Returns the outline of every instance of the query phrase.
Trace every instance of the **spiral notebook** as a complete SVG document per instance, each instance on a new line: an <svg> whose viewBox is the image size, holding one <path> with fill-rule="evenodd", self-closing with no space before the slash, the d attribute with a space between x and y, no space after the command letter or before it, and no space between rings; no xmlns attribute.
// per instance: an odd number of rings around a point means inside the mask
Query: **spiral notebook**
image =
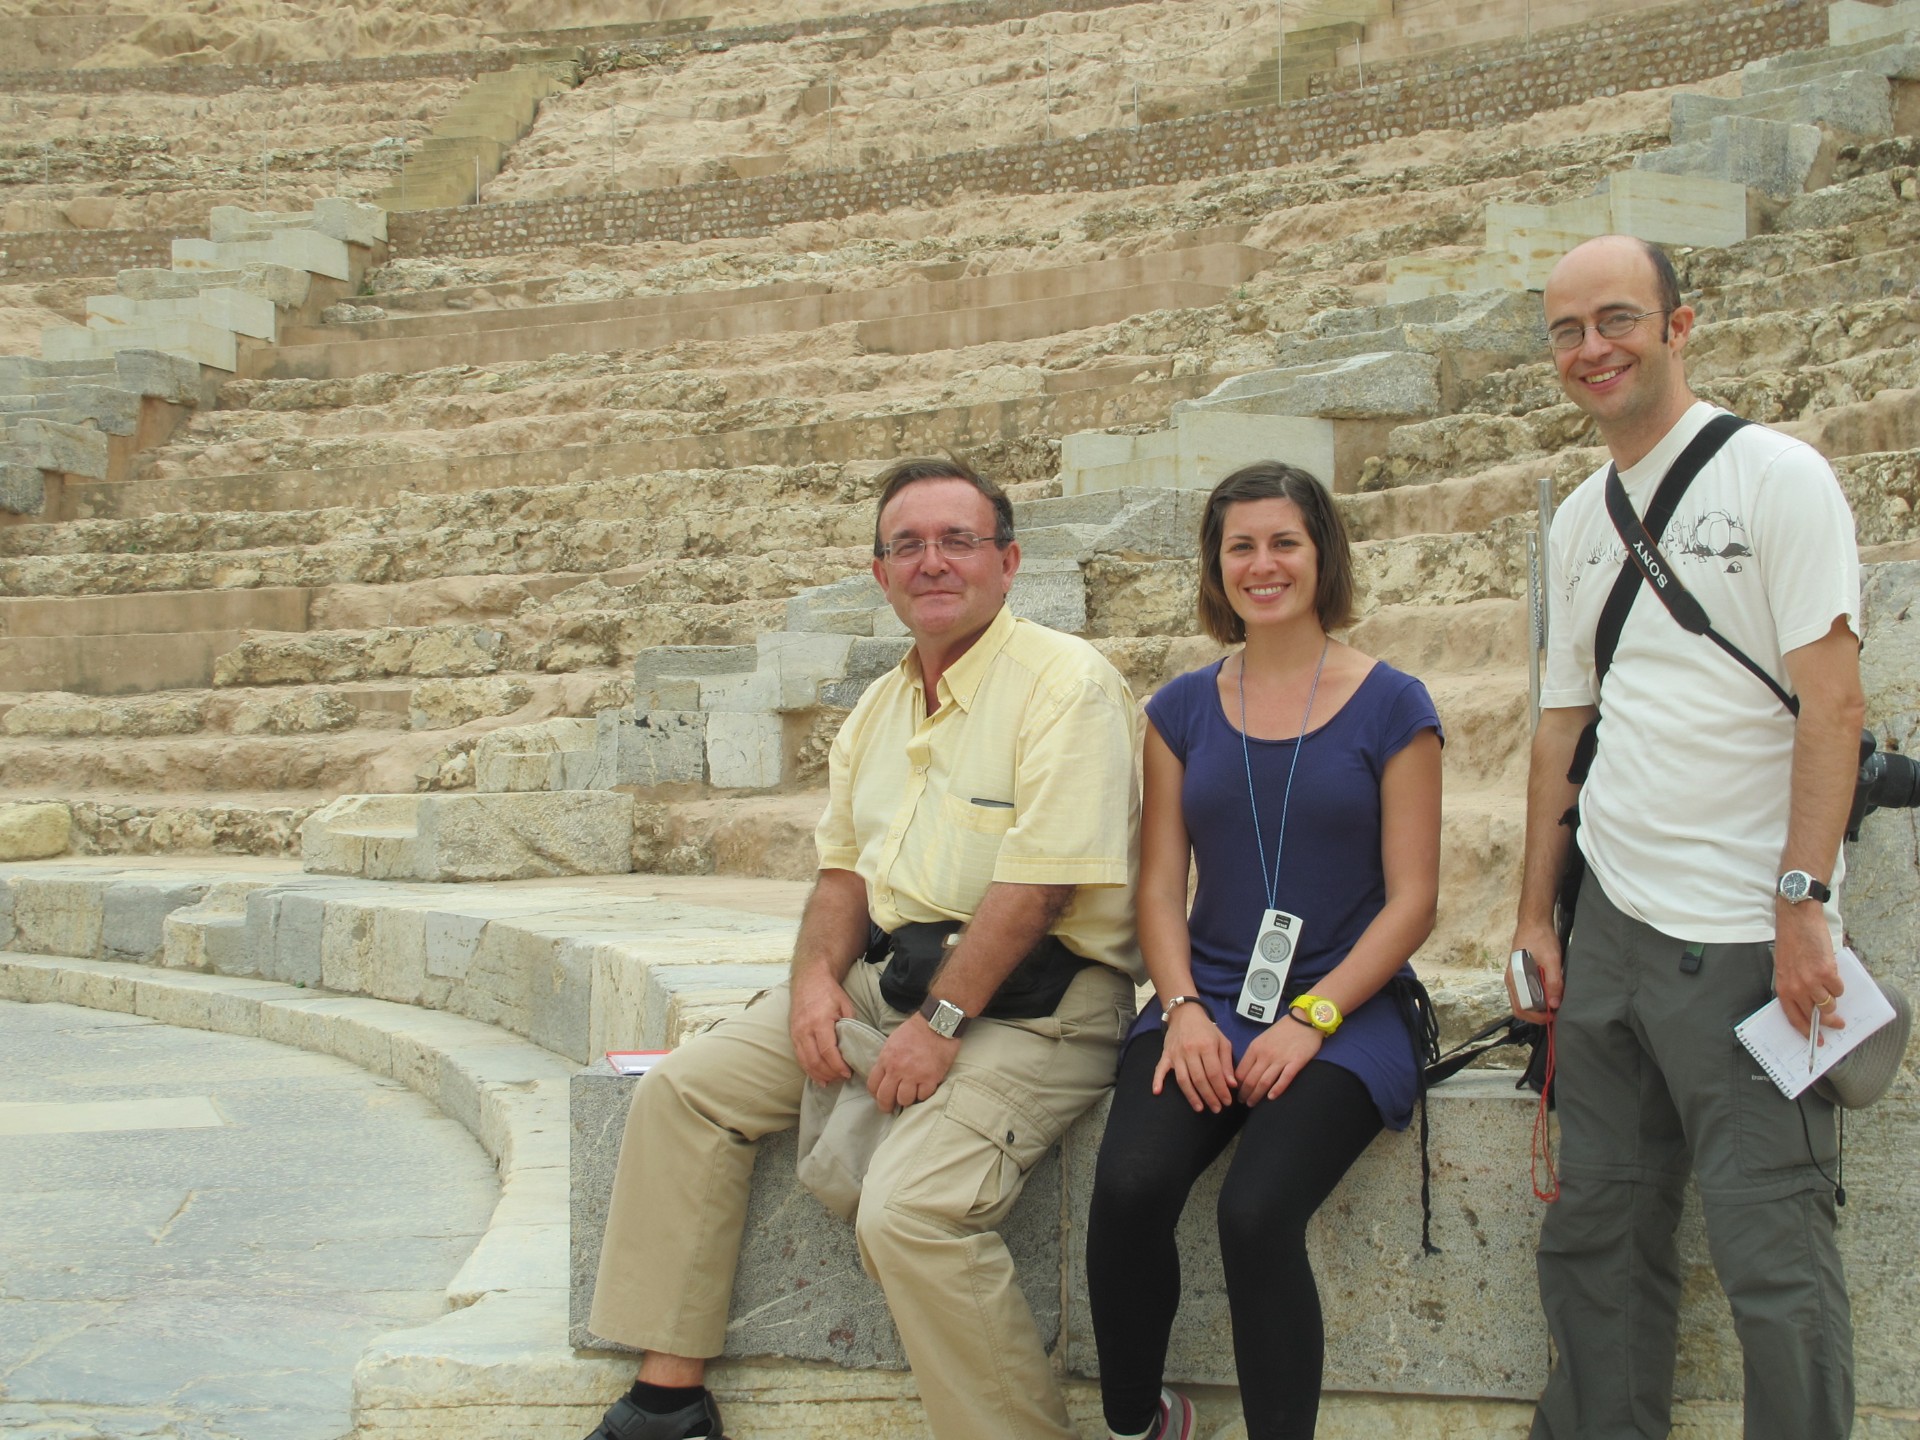
<svg viewBox="0 0 1920 1440"><path fill-rule="evenodd" d="M1846 1021L1844 1028L1825 1028L1812 1067L1808 1065L1808 1038L1793 1027L1777 998L1734 1026L1736 1035L1787 1099L1795 1099L1863 1040L1894 1019L1894 1011L1851 948L1842 947L1835 953L1844 992L1836 1000L1837 1015Z"/></svg>

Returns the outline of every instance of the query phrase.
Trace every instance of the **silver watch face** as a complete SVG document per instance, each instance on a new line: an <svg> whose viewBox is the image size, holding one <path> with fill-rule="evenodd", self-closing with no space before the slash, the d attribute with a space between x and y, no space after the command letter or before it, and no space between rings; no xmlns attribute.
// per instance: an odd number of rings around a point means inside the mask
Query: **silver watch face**
<svg viewBox="0 0 1920 1440"><path fill-rule="evenodd" d="M966 1018L963 1011L949 1002L942 1000L937 1003L933 1014L929 1019L930 1028L944 1038L951 1038Z"/></svg>
<svg viewBox="0 0 1920 1440"><path fill-rule="evenodd" d="M1778 893L1791 904L1798 904L1807 899L1811 892L1811 877L1805 871L1793 870L1781 875L1778 884Z"/></svg>

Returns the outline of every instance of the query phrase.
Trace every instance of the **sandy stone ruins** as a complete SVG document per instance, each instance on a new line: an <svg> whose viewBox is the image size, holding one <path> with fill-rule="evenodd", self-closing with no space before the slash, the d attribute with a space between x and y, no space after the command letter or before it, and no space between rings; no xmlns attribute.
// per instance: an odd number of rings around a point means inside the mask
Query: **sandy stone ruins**
<svg viewBox="0 0 1920 1440"><path fill-rule="evenodd" d="M907 644L867 573L873 476L897 456L951 450L1010 485L1025 555L1014 610L1092 639L1142 695L1216 654L1193 613L1198 502L1229 467L1292 458L1331 484L1358 545L1361 646L1426 680L1448 730L1440 924L1416 959L1452 1039L1502 1012L1530 730L1528 558L1543 489L1561 497L1603 457L1587 417L1560 396L1538 312L1546 268L1580 238L1620 230L1667 245L1699 316L1688 367L1700 395L1815 444L1833 463L1859 521L1870 723L1885 746L1910 750L1920 721L1920 281L1920 0L1422 0L953 0L883 9L857 0L315 6L119 0L84 16L3 0L0 169L0 999L66 1001L328 1052L410 1085L468 1126L499 1167L501 1200L436 1321L369 1346L352 1376L355 1437L577 1436L631 1373L584 1324L625 1089L597 1060L604 1048L672 1046L781 974L803 892L834 727ZM1527 1103L1498 1072L1474 1072L1433 1096L1435 1258L1419 1253L1417 1139L1382 1138L1317 1222L1330 1336L1325 1435L1521 1436L1548 1357L1533 1295ZM766 1146L719 1397L744 1440L916 1433L918 1407L883 1305L843 1228L794 1186L790 1147ZM1919 1080L1910 1061L1891 1098L1850 1123L1843 1247L1855 1298L1862 1440L1919 1435ZM1079 1242L1100 1112L1037 1170L1009 1237L1086 1434L1099 1423ZM1846 909L1862 951L1920 988L1920 865L1912 812L1883 812L1850 849ZM1692 1209L1679 1407L1689 1437L1739 1434L1740 1357ZM1209 1435L1238 1436L1217 1262L1197 1203L1171 1378L1199 1385Z"/></svg>

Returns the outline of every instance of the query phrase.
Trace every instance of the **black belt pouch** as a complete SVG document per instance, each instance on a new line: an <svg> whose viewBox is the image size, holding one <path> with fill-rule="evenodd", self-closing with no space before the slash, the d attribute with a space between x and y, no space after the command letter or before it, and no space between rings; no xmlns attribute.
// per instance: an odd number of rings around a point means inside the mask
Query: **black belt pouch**
<svg viewBox="0 0 1920 1440"><path fill-rule="evenodd" d="M873 927L865 960L886 964L878 986L889 1007L907 1014L918 1010L925 1000L933 977L961 926L958 922L911 923L890 934ZM1029 1019L1052 1015L1078 971L1092 962L1071 952L1056 937L1047 936L1017 965L982 1012L989 1019Z"/></svg>

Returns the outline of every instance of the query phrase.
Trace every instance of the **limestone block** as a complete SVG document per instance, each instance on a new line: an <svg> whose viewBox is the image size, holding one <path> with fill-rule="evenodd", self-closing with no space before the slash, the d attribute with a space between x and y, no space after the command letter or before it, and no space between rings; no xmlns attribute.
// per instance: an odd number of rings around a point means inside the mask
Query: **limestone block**
<svg viewBox="0 0 1920 1440"><path fill-rule="evenodd" d="M777 1355L860 1368L904 1369L906 1363L881 1290L861 1269L851 1228L820 1206L794 1179L794 1136L789 1131L762 1141L756 1161L741 1261L730 1305L726 1355ZM573 1077L571 1084L571 1339L583 1349L617 1349L586 1329L607 1205L633 1085L649 1082L613 1075L603 1062ZM1017 1276L1044 1341L1051 1345L1060 1333L1061 1169L1057 1148L1037 1163L1002 1233L1015 1260Z"/></svg>
<svg viewBox="0 0 1920 1440"><path fill-rule="evenodd" d="M705 782L707 778L707 716L698 711L632 710L603 711L596 719L596 763L594 785L599 788Z"/></svg>
<svg viewBox="0 0 1920 1440"><path fill-rule="evenodd" d="M56 871L43 875L32 872L16 873L7 879L11 897L12 948L23 953L90 958L98 957L102 931L104 888L89 879L77 879Z"/></svg>
<svg viewBox="0 0 1920 1440"><path fill-rule="evenodd" d="M1607 233L1611 220L1608 204L1604 194L1575 198L1548 205L1492 201L1486 206L1485 229L1487 250L1506 249L1506 238L1515 231L1551 228L1577 231L1589 237Z"/></svg>
<svg viewBox="0 0 1920 1440"><path fill-rule="evenodd" d="M1082 634L1087 628L1086 585L1077 562L1061 559L1037 559L1023 564L1015 579L1007 602L1014 615L1069 633Z"/></svg>
<svg viewBox="0 0 1920 1440"><path fill-rule="evenodd" d="M1679 175L1701 176L1750 187L1779 197L1803 192L1822 151L1822 134L1816 126L1741 115L1719 115L1710 120L1705 136L1688 144L1636 156L1635 168Z"/></svg>
<svg viewBox="0 0 1920 1440"><path fill-rule="evenodd" d="M776 669L757 669L752 671L701 678L699 682L699 709L708 712L746 713L771 713L781 709L782 690L781 677Z"/></svg>
<svg viewBox="0 0 1920 1440"><path fill-rule="evenodd" d="M1231 378L1202 399L1175 403L1174 416L1197 411L1214 410L1251 414L1320 416L1332 418L1406 417L1432 415L1439 409L1438 364L1432 357L1402 351L1359 355L1313 364L1256 372Z"/></svg>
<svg viewBox="0 0 1920 1440"><path fill-rule="evenodd" d="M1920 29L1920 0L1897 0L1893 5L1882 5L1862 0L1836 0L1828 6L1829 45L1836 47L1865 43L1873 40L1894 39Z"/></svg>
<svg viewBox="0 0 1920 1440"><path fill-rule="evenodd" d="M595 720L561 717L526 726L506 727L481 737L474 751L475 789L484 792L509 792L584 789L592 785L597 762L595 750Z"/></svg>
<svg viewBox="0 0 1920 1440"><path fill-rule="evenodd" d="M425 910L402 896L388 898L378 895L365 898L330 898L322 916L320 954L320 986L327 990L414 1005L445 1002L444 988L430 988L425 971Z"/></svg>
<svg viewBox="0 0 1920 1440"><path fill-rule="evenodd" d="M597 791L504 794L359 795L342 797L311 815L301 828L303 869L313 873L356 875L371 879L457 881L520 879L559 875L625 873L631 869L632 801L625 793Z"/></svg>
<svg viewBox="0 0 1920 1440"><path fill-rule="evenodd" d="M84 419L106 434L133 435L138 427L141 409L141 397L136 393L116 386L98 385L74 385L67 392L69 403Z"/></svg>
<svg viewBox="0 0 1920 1440"><path fill-rule="evenodd" d="M27 449L39 469L101 479L107 478L109 444L106 435L93 426L61 423L24 417L10 427L12 442Z"/></svg>
<svg viewBox="0 0 1920 1440"><path fill-rule="evenodd" d="M784 728L778 714L711 710L706 716L706 760L709 783L723 789L767 789L780 783L784 765Z"/></svg>
<svg viewBox="0 0 1920 1440"><path fill-rule="evenodd" d="M635 710L697 708L697 686L690 705L683 684L690 679L753 672L760 657L756 646L675 646L651 647L640 652L634 661ZM663 692L662 686L675 687L669 693Z"/></svg>
<svg viewBox="0 0 1920 1440"><path fill-rule="evenodd" d="M71 813L65 804L57 802L23 802L0 805L0 861L21 861L48 858L65 854L69 847Z"/></svg>
<svg viewBox="0 0 1920 1440"><path fill-rule="evenodd" d="M528 703L534 692L523 680L507 676L484 676L475 678L448 678L427 680L414 688L408 702L409 726L416 731L454 728L482 717L510 714Z"/></svg>
<svg viewBox="0 0 1920 1440"><path fill-rule="evenodd" d="M45 475L37 466L20 459L0 458L0 511L21 515L35 515L43 513L45 506Z"/></svg>
<svg viewBox="0 0 1920 1440"><path fill-rule="evenodd" d="M1664 245L1718 247L1737 243L1747 237L1747 199L1745 186L1698 176L1670 176L1647 170L1625 170L1610 177L1608 190L1614 231Z"/></svg>
<svg viewBox="0 0 1920 1440"><path fill-rule="evenodd" d="M369 246L384 242L387 237L387 213L379 206L350 200L344 197L324 197L314 203L310 227L325 236L354 245Z"/></svg>
<svg viewBox="0 0 1920 1440"><path fill-rule="evenodd" d="M795 632L867 636L885 633L903 633L883 594L869 575L853 575L824 586L808 587L789 599L786 606L785 630ZM892 631L881 629L888 622L893 622Z"/></svg>
<svg viewBox="0 0 1920 1440"><path fill-rule="evenodd" d="M821 686L844 676L854 637L846 635L798 633L782 631L757 636L758 673L771 674L777 687L776 711L810 710L818 705ZM703 710L716 708L706 703L703 686Z"/></svg>
<svg viewBox="0 0 1920 1440"><path fill-rule="evenodd" d="M199 902L170 910L161 919L162 939L160 962L164 967L232 975L250 975L258 972L248 956L247 896L271 882L253 879L225 879L209 884Z"/></svg>
<svg viewBox="0 0 1920 1440"><path fill-rule="evenodd" d="M321 980L326 893L293 884L279 884L251 892L246 898L247 953L261 978L299 986L317 987Z"/></svg>
<svg viewBox="0 0 1920 1440"><path fill-rule="evenodd" d="M911 648L911 639L904 637L859 637L849 651L845 675L841 679L823 686L820 695L822 705L851 709L870 684L899 665Z"/></svg>
<svg viewBox="0 0 1920 1440"><path fill-rule="evenodd" d="M120 349L114 353L113 364L119 384L126 389L174 404L199 408L211 408L214 397L212 384L204 375L199 364L183 357L159 350L139 349Z"/></svg>
<svg viewBox="0 0 1920 1440"><path fill-rule="evenodd" d="M165 947L165 920L173 912L200 904L209 889L206 882L172 883L129 879L110 884L104 895L101 946L102 959L147 964L158 962Z"/></svg>

